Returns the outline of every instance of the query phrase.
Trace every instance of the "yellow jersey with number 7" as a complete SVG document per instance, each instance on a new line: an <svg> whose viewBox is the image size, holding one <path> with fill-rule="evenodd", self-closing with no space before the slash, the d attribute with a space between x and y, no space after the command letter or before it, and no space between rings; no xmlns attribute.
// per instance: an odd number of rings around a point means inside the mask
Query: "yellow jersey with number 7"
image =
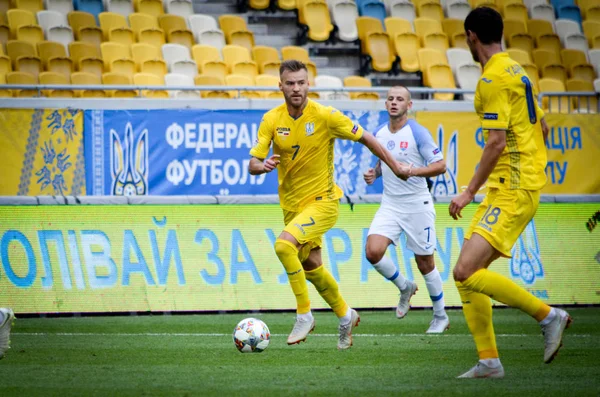
<svg viewBox="0 0 600 397"><path fill-rule="evenodd" d="M322 105L309 99L303 113L296 119L290 116L285 103L271 110L264 115L259 128L257 141L249 154L260 159L266 159L273 141L273 152L280 155L280 163L278 167L279 195L281 208L289 211L298 212L311 202L337 200L344 194L334 181L334 139L338 138L356 141L362 137L363 131L361 126L352 122L348 117L332 107Z"/></svg>
<svg viewBox="0 0 600 397"><path fill-rule="evenodd" d="M545 172L547 157L540 121L544 114L537 103L532 82L523 67L509 57L507 53L501 52L492 56L485 66L477 86L474 105L481 122L485 141L487 142L489 130L506 130L506 146L488 179L487 186L502 189L540 190L546 183L546 176Z"/></svg>

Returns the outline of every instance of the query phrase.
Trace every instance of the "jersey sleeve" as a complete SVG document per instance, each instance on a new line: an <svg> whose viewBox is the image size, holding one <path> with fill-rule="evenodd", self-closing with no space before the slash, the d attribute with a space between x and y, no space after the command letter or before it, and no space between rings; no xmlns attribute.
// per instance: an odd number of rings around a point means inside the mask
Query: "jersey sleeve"
<svg viewBox="0 0 600 397"><path fill-rule="evenodd" d="M481 102L483 115L481 120L482 128L488 130L492 129L507 130L509 126L511 107L509 100L509 91L507 86L500 76L486 76L481 79L478 85L479 94Z"/></svg>
<svg viewBox="0 0 600 397"><path fill-rule="evenodd" d="M411 119L410 124L418 150L420 154L426 162L428 164L443 160L443 155L441 151L437 145L434 141L432 136L428 130L424 127L420 125Z"/></svg>
<svg viewBox="0 0 600 397"><path fill-rule="evenodd" d="M271 122L267 117L263 117L260 124L257 136L257 140L253 147L250 151L250 155L257 158L262 159L266 158L270 150L271 143L273 139L273 126Z"/></svg>
<svg viewBox="0 0 600 397"><path fill-rule="evenodd" d="M341 112L333 108L327 108L328 113L328 130L330 135L336 138L347 139L347 140L358 141L362 137L364 130L359 124L355 124L346 116Z"/></svg>

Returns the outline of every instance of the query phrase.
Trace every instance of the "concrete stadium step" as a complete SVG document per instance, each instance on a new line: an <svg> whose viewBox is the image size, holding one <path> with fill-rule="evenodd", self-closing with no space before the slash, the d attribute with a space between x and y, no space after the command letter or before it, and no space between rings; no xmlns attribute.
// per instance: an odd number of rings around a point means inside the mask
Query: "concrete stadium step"
<svg viewBox="0 0 600 397"><path fill-rule="evenodd" d="M328 75L337 77L343 80L344 78L349 76L358 75L358 69L351 68L345 67L325 67L318 70L318 75Z"/></svg>
<svg viewBox="0 0 600 397"><path fill-rule="evenodd" d="M237 14L238 11L235 0L194 0L193 5L194 13L212 15L217 19L219 15L226 14Z"/></svg>
<svg viewBox="0 0 600 397"><path fill-rule="evenodd" d="M271 46L277 48L279 51L281 47L292 45L295 45L295 39L292 37L281 36L263 35L255 35L255 45L262 45Z"/></svg>

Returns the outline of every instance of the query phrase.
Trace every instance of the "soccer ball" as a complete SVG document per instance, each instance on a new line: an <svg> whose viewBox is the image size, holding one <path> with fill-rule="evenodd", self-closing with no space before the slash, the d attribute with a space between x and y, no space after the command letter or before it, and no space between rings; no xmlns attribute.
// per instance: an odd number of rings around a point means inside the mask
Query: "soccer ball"
<svg viewBox="0 0 600 397"><path fill-rule="evenodd" d="M270 339L270 332L266 324L261 320L254 318L246 318L239 322L236 326L233 332L233 340L236 347L240 352L245 353L262 352L268 347Z"/></svg>

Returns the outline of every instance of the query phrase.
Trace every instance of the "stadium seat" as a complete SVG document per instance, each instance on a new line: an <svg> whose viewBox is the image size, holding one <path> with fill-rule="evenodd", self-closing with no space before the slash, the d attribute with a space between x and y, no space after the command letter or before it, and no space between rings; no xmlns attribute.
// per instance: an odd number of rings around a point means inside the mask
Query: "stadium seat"
<svg viewBox="0 0 600 397"><path fill-rule="evenodd" d="M509 48L509 49L505 51L507 52L511 59L522 65L528 63L532 63L532 61L529 53L519 49Z"/></svg>
<svg viewBox="0 0 600 397"><path fill-rule="evenodd" d="M46 8L50 11L54 11L66 16L69 13L73 11L73 2L70 0L46 0Z"/></svg>
<svg viewBox="0 0 600 397"><path fill-rule="evenodd" d="M48 61L52 58L65 58L71 60L68 58L66 49L60 43L48 41L43 41L38 43L37 44L37 53L41 60L43 68L46 69L48 68Z"/></svg>
<svg viewBox="0 0 600 397"><path fill-rule="evenodd" d="M243 75L229 74L225 79L225 85L230 86L255 86L254 80L247 76ZM252 98L258 99L262 97L259 92L255 91L242 91L240 94L241 97ZM234 98L238 97L238 91L230 91L230 96Z"/></svg>
<svg viewBox="0 0 600 397"><path fill-rule="evenodd" d="M577 112L584 113L597 113L598 109L598 101L596 97L586 96L573 96L575 97L570 97L572 101L573 107ZM580 80L574 79L569 79L566 84L566 88L567 92L595 92L593 82L589 81Z"/></svg>
<svg viewBox="0 0 600 397"><path fill-rule="evenodd" d="M255 46L252 50L252 58L256 63L258 67L260 74L268 74L272 75L279 76L279 69L281 62L279 55L277 51L274 47L264 46Z"/></svg>
<svg viewBox="0 0 600 397"><path fill-rule="evenodd" d="M42 85L65 85L70 84L70 74L68 78L62 74L53 72L42 72L39 76L39 83ZM48 97L54 97L71 98L75 96L74 90L43 90L42 92L43 96Z"/></svg>
<svg viewBox="0 0 600 397"><path fill-rule="evenodd" d="M554 27L552 23L546 20L536 19L530 19L527 23L527 31L535 40L539 35L546 34L554 34Z"/></svg>
<svg viewBox="0 0 600 397"><path fill-rule="evenodd" d="M586 53L580 50L574 49L563 49L560 51L562 63L569 71L573 65L584 64L588 64Z"/></svg>
<svg viewBox="0 0 600 397"><path fill-rule="evenodd" d="M221 15L219 18L219 24L225 36L225 40L227 44L233 44L243 46L250 51L254 45L254 34L248 30L245 20L239 16L231 15Z"/></svg>
<svg viewBox="0 0 600 397"><path fill-rule="evenodd" d="M438 21L430 19L418 18L414 20L415 31L420 40L422 45L424 45L424 37L429 34L434 33L443 33L442 24Z"/></svg>
<svg viewBox="0 0 600 397"><path fill-rule="evenodd" d="M587 10L586 20L600 22L600 4L596 6L592 7Z"/></svg>
<svg viewBox="0 0 600 397"><path fill-rule="evenodd" d="M539 3L541 4L536 4L530 8L530 15L531 19L536 19L545 20L553 24L556 19L554 9L552 5L544 3Z"/></svg>
<svg viewBox="0 0 600 397"><path fill-rule="evenodd" d="M560 81L565 84L568 77L567 70L563 65L559 64L548 64L543 67L542 72L542 78L548 78Z"/></svg>
<svg viewBox="0 0 600 397"><path fill-rule="evenodd" d="M517 34L527 34L527 26L525 22L517 20L509 19L510 20L504 19L504 40L509 41L510 37Z"/></svg>
<svg viewBox="0 0 600 397"><path fill-rule="evenodd" d="M104 67L104 63L101 59L95 58L84 58L79 61L79 71L89 73L96 75L101 78L104 72L105 72Z"/></svg>
<svg viewBox="0 0 600 397"><path fill-rule="evenodd" d="M559 53L562 47L559 37L555 34L541 34L536 39L536 48L541 49L545 49L554 52Z"/></svg>
<svg viewBox="0 0 600 397"><path fill-rule="evenodd" d="M564 48L571 49L577 49L587 53L588 49L589 50L587 38L581 33L578 33L569 35L565 39Z"/></svg>
<svg viewBox="0 0 600 397"><path fill-rule="evenodd" d="M214 30L216 31L210 30L212 31L206 31L202 32L198 40L198 43L201 44L213 46L221 50L226 44L225 36L223 32L219 30Z"/></svg>
<svg viewBox="0 0 600 397"><path fill-rule="evenodd" d="M198 72L205 75L209 75L221 77L223 79L228 73L228 68L225 62L221 59L221 55L218 49L214 47L198 44L192 48L192 56L198 67Z"/></svg>
<svg viewBox="0 0 600 397"><path fill-rule="evenodd" d="M194 74L197 74L197 65L192 59L188 48L182 45L176 44L166 44L162 46L162 55L168 66L170 72L175 73L184 72L184 74L190 74L194 67Z"/></svg>
<svg viewBox="0 0 600 397"><path fill-rule="evenodd" d="M70 57L74 63L75 69L80 70L80 61L84 59L96 59L102 61L101 55L99 47L96 46L90 43L82 42L73 42L69 44L69 51Z"/></svg>
<svg viewBox="0 0 600 397"><path fill-rule="evenodd" d="M101 12L98 16L101 29L102 29L104 41L109 41L111 32L116 29L122 29L129 30L133 36L133 31L129 27L127 23L126 17L120 14L115 13L111 12Z"/></svg>
<svg viewBox="0 0 600 397"><path fill-rule="evenodd" d="M6 80L7 84L18 85L33 85L38 84L38 80L37 76L24 72L17 71L13 71L6 75ZM38 90L20 90L12 90L13 96L18 97L38 97Z"/></svg>
<svg viewBox="0 0 600 397"><path fill-rule="evenodd" d="M133 80L131 76L128 76L117 73L108 72L102 75L102 81L104 85L132 85ZM105 90L109 97L127 98L131 98L139 96L137 92L133 90Z"/></svg>
<svg viewBox="0 0 600 397"><path fill-rule="evenodd" d="M249 0L248 2L248 6L253 9L256 10L264 10L268 8L270 3L270 0Z"/></svg>
<svg viewBox="0 0 600 397"><path fill-rule="evenodd" d="M74 34L76 40L97 44L99 46L103 38L102 30L97 26L95 17L90 13L79 11L73 11L68 14L67 18Z"/></svg>
<svg viewBox="0 0 600 397"><path fill-rule="evenodd" d="M102 83L101 76L96 75L91 73L81 72L75 72L71 74L71 85L101 85ZM75 94L77 97L90 98L102 98L106 97L106 93L102 90L75 90Z"/></svg>
<svg viewBox="0 0 600 397"><path fill-rule="evenodd" d="M397 0L392 3L389 15L392 17L401 18L407 20L412 23L416 17L416 10L414 5L410 1L402 0Z"/></svg>
<svg viewBox="0 0 600 397"><path fill-rule="evenodd" d="M446 51L447 60L455 76L457 75L457 71L459 66L464 64L468 64L475 63L470 51L460 48L451 48Z"/></svg>
<svg viewBox="0 0 600 397"><path fill-rule="evenodd" d="M161 48L166 43L165 38L164 32L160 29L145 29L140 31L139 35L138 42L142 43L146 43Z"/></svg>
<svg viewBox="0 0 600 397"><path fill-rule="evenodd" d="M566 37L573 34L578 34L582 33L581 26L576 22L571 20L565 19L558 19L555 23L556 32L564 46L566 39Z"/></svg>
<svg viewBox="0 0 600 397"><path fill-rule="evenodd" d="M442 7L439 2L433 1L428 1L426 2L421 2L417 8L417 14L419 18L426 18L436 20L440 22L444 19L444 13Z"/></svg>
<svg viewBox="0 0 600 397"><path fill-rule="evenodd" d="M183 45L191 49L194 44L194 38L193 33L189 30L185 19L179 16L166 14L158 17L158 22L161 29L165 32L168 43L178 44Z"/></svg>
<svg viewBox="0 0 600 397"><path fill-rule="evenodd" d="M311 40L320 42L328 40L333 29L333 24L331 23L330 14L327 4L324 0L305 0L298 8L299 19L304 21L308 28L308 38Z"/></svg>
<svg viewBox="0 0 600 397"><path fill-rule="evenodd" d="M275 76L269 75L261 74L255 77L255 85L261 87L279 87L279 78ZM261 96L266 99L282 99L284 98L282 93L279 89L275 91L260 91Z"/></svg>
<svg viewBox="0 0 600 397"><path fill-rule="evenodd" d="M7 42L6 47L8 57L10 58L12 62L13 70L18 70L16 67L18 58L25 57L37 58L37 49L35 45L31 43L15 40L11 40Z"/></svg>
<svg viewBox="0 0 600 397"><path fill-rule="evenodd" d="M473 9L481 6L485 6L493 9L499 12L501 11L496 5L496 3L492 0L469 0L470 4Z"/></svg>
<svg viewBox="0 0 600 397"><path fill-rule="evenodd" d="M543 97L541 106L545 112L556 113L569 113L570 109L570 105L568 97ZM566 92L565 84L558 80L547 78L543 78L539 80L540 93L551 92Z"/></svg>
<svg viewBox="0 0 600 397"><path fill-rule="evenodd" d="M101 51L104 64L104 69L111 72L123 74L132 77L136 70L136 67L131 55L130 47L117 43L105 42L101 44Z"/></svg>
<svg viewBox="0 0 600 397"><path fill-rule="evenodd" d="M22 41L26 41L35 44L39 42L44 41L44 33L41 27L37 25L25 25L18 28L17 33L16 39Z"/></svg>
<svg viewBox="0 0 600 397"><path fill-rule="evenodd" d="M136 73L133 78L134 85L139 86L164 86L164 79L162 76L158 76L154 74L146 73ZM169 98L168 92L160 90L159 91L151 90L142 90L141 95L146 98Z"/></svg>
<svg viewBox="0 0 600 397"><path fill-rule="evenodd" d="M0 57L0 76L6 75L8 73L12 71L12 64L10 58L7 56L3 55L1 56Z"/></svg>
<svg viewBox="0 0 600 397"><path fill-rule="evenodd" d="M358 17L358 11L354 1L348 0L343 0L335 3L331 10L333 21L338 27L338 33L340 40L348 42L352 42L358 39L358 30L356 24L356 20Z"/></svg>
<svg viewBox="0 0 600 397"><path fill-rule="evenodd" d="M174 73L169 73L164 76L165 85L168 87L187 87L194 86L194 79L186 75ZM198 91L169 90L169 96L172 97L178 98L197 99L202 97Z"/></svg>
<svg viewBox="0 0 600 397"><path fill-rule="evenodd" d="M197 75L194 79L195 85L200 86L221 86L225 85L224 80L219 78L215 76ZM229 91L200 91L202 98L223 98L227 99L231 98Z"/></svg>
<svg viewBox="0 0 600 397"><path fill-rule="evenodd" d="M364 46L367 54L371 57L372 61L371 64L373 69L378 72L386 72L391 70L395 57L395 51L392 51L392 44L389 35L383 32L373 32L368 35Z"/></svg>
<svg viewBox="0 0 600 397"><path fill-rule="evenodd" d="M134 12L133 0L105 0L106 10L109 12L115 13L127 17Z"/></svg>
<svg viewBox="0 0 600 397"><path fill-rule="evenodd" d="M17 31L21 26L25 26L38 25L34 14L27 10L11 9L7 11L7 18L8 24L10 28L11 37L16 38L17 36Z"/></svg>
<svg viewBox="0 0 600 397"><path fill-rule="evenodd" d="M600 21L597 21L585 20L582 25L583 25L583 30L588 40L588 43L590 48L594 48L594 37L596 37L600 36Z"/></svg>
<svg viewBox="0 0 600 397"><path fill-rule="evenodd" d="M447 9L447 18L457 19L463 21L470 12L471 8L470 4L466 1L462 0L453 0L448 2Z"/></svg>
<svg viewBox="0 0 600 397"><path fill-rule="evenodd" d="M510 37L507 43L510 48L514 48L523 50L529 54L531 54L534 48L534 40L531 35L523 33L519 33Z"/></svg>
<svg viewBox="0 0 600 397"><path fill-rule="evenodd" d="M366 48L365 44L367 36L372 33L378 32L383 32L383 26L380 20L371 17L362 16L356 19L359 40L361 41L361 49L363 54L366 54Z"/></svg>
<svg viewBox="0 0 600 397"><path fill-rule="evenodd" d="M189 26L192 31L197 42L199 42L201 33L207 31L220 31L217 22L215 18L209 15L199 14L195 14L188 17Z"/></svg>
<svg viewBox="0 0 600 397"><path fill-rule="evenodd" d="M600 49L592 49L588 51L588 55L590 64L595 67L596 71L597 74L600 75Z"/></svg>
<svg viewBox="0 0 600 397"><path fill-rule="evenodd" d="M315 86L318 88L343 88L343 83L341 79L337 77L328 75L320 75L315 78ZM319 94L321 99L327 100L346 99L349 97L346 93L330 91L320 91Z"/></svg>
<svg viewBox="0 0 600 397"><path fill-rule="evenodd" d="M5 46L8 41L10 37L10 28L6 25L0 25L0 47Z"/></svg>
<svg viewBox="0 0 600 397"><path fill-rule="evenodd" d="M556 11L557 19L567 19L572 20L576 22L581 26L582 20L579 8L575 5L561 5Z"/></svg>
<svg viewBox="0 0 600 397"><path fill-rule="evenodd" d="M150 15L157 17L164 15L164 10L162 0L134 0L134 8L137 13L142 13Z"/></svg>
<svg viewBox="0 0 600 397"><path fill-rule="evenodd" d="M41 26L45 34L47 34L48 30L53 27L64 26L68 26L68 22L66 16L66 14L62 14L56 11L51 11L43 10L38 12L36 16L38 24Z"/></svg>
<svg viewBox="0 0 600 397"><path fill-rule="evenodd" d="M257 65L252 59L248 50L244 47L233 45L226 45L223 49L223 60L228 67L231 74L244 75L248 76L253 80L259 74Z"/></svg>
<svg viewBox="0 0 600 397"><path fill-rule="evenodd" d="M134 43L131 47L131 51L132 57L136 65L136 69L138 72L142 72L142 66L146 61L153 60L162 60L162 55L160 50L158 47L145 43Z"/></svg>
<svg viewBox="0 0 600 397"><path fill-rule="evenodd" d="M148 30L160 30L161 34L164 32L160 29L157 18L151 15L138 13L133 13L128 16L130 26L135 35L136 38L139 42L140 36L140 32Z"/></svg>
<svg viewBox="0 0 600 397"><path fill-rule="evenodd" d="M428 76L428 86L435 88L444 88L455 89L456 87L454 78L450 66L446 64L433 64L426 69L426 73ZM449 101L454 100L454 94L450 93L437 93L433 95L434 100Z"/></svg>
<svg viewBox="0 0 600 397"><path fill-rule="evenodd" d="M74 10L79 11L86 12L92 15L96 18L100 13L104 11L103 4L102 0L74 0Z"/></svg>
<svg viewBox="0 0 600 397"><path fill-rule="evenodd" d="M455 73L456 77L456 81L461 89L470 90L475 91L480 78L482 73L480 65L473 62L467 63L460 64L457 68ZM463 97L465 100L474 101L474 94L463 94Z"/></svg>
<svg viewBox="0 0 600 397"><path fill-rule="evenodd" d="M577 5L579 6L581 14L584 20L587 18L587 14L588 10L597 6L598 6L598 2L595 0L577 0Z"/></svg>
<svg viewBox="0 0 600 397"><path fill-rule="evenodd" d="M345 87L372 87L371 80L360 76L349 76L344 78L343 83ZM374 92L350 92L350 99L375 100L379 100L380 98L378 94Z"/></svg>
<svg viewBox="0 0 600 397"><path fill-rule="evenodd" d="M428 74L428 70L430 66L438 64L448 64L446 54L441 52L437 50L426 48L422 48L418 50L418 56L420 68L423 73L423 81L426 86L430 86L429 78Z"/></svg>
<svg viewBox="0 0 600 397"><path fill-rule="evenodd" d="M400 58L400 67L404 72L413 73L419 71L420 69L418 57L418 51L420 47L419 39L415 33L407 32L396 36L394 43L395 49L397 54Z"/></svg>
<svg viewBox="0 0 600 397"><path fill-rule="evenodd" d="M534 5L541 4L547 4L547 0L524 0L523 2L530 11Z"/></svg>
<svg viewBox="0 0 600 397"><path fill-rule="evenodd" d="M515 3L504 6L503 13L504 18L508 20L517 20L522 22L526 24L528 20L528 15L527 8L522 4Z"/></svg>
<svg viewBox="0 0 600 397"><path fill-rule="evenodd" d="M42 1L43 0L14 0L15 6L16 9L25 10L29 11L35 15L38 11L40 11L44 9L44 5Z"/></svg>
<svg viewBox="0 0 600 397"><path fill-rule="evenodd" d="M447 18L442 21L442 29L445 34L451 39L455 34L459 34L464 33L464 21L458 19L452 18Z"/></svg>
<svg viewBox="0 0 600 397"><path fill-rule="evenodd" d="M287 11L293 10L296 9L296 0L277 0L277 6L281 9Z"/></svg>
<svg viewBox="0 0 600 397"><path fill-rule="evenodd" d="M173 15L179 16L187 20L190 16L194 14L193 5L192 0L165 0L166 13Z"/></svg>
<svg viewBox="0 0 600 397"><path fill-rule="evenodd" d="M374 18L378 19L382 24L387 16L386 14L385 5L378 0L362 0L357 3L358 9L360 15Z"/></svg>
<svg viewBox="0 0 600 397"><path fill-rule="evenodd" d="M422 47L436 49L445 53L448 48L449 48L449 44L448 39L445 33L432 33L424 36L424 46Z"/></svg>
<svg viewBox="0 0 600 397"><path fill-rule="evenodd" d="M396 17L387 17L384 22L385 30L390 36L393 39L399 34L410 32L413 34L414 30L411 22L405 19L400 18Z"/></svg>
<svg viewBox="0 0 600 397"><path fill-rule="evenodd" d="M592 82L596 79L596 72L594 68L591 64L579 64L571 66L569 75L571 79L587 81Z"/></svg>

